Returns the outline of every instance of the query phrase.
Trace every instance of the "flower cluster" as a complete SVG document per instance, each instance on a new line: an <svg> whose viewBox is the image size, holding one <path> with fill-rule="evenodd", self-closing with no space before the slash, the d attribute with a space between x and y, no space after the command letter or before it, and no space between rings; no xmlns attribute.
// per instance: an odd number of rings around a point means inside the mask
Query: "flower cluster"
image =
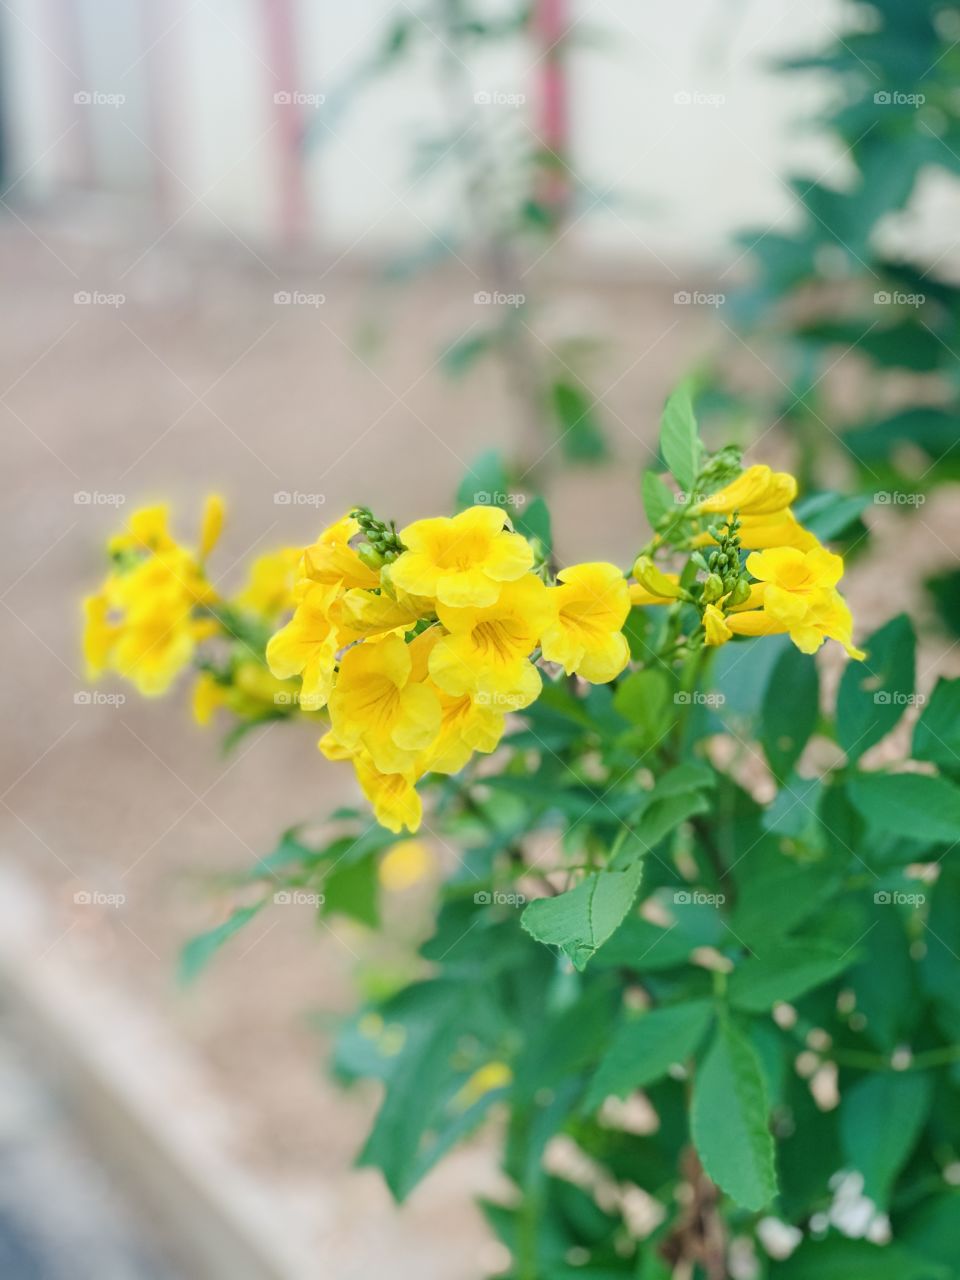
<svg viewBox="0 0 960 1280"><path fill-rule="evenodd" d="M349 759L380 823L394 830L418 828L423 810L414 784L426 773L458 773L475 752L492 753L503 735L507 714L527 707L540 694L542 679L535 658L554 663L591 682L612 681L626 666L630 655L622 629L631 605L624 573L611 563L570 566L549 583L546 566L536 564L533 546L512 528L501 508L476 506L453 517L419 520L396 534L362 509L333 524L301 558L293 617L267 644L267 662L278 679L301 676L300 707L329 708L330 729L319 744L328 759Z"/></svg>

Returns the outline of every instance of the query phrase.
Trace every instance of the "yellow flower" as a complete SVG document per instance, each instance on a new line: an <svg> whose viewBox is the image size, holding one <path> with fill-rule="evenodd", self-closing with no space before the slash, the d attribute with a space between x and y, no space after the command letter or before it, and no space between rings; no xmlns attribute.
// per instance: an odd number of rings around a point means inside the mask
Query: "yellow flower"
<svg viewBox="0 0 960 1280"><path fill-rule="evenodd" d="M343 655L335 687L329 699L332 729L339 742L351 750L363 747L378 771L387 774L402 773L411 770L416 753L430 745L440 726L440 707L435 691L414 678L412 650L416 653L415 644L408 645L397 635L388 635L382 639L356 644Z"/></svg>
<svg viewBox="0 0 960 1280"><path fill-rule="evenodd" d="M453 1107L457 1110L465 1110L491 1092L506 1088L512 1083L514 1077L511 1069L506 1063L499 1061L491 1061L478 1069L471 1075L452 1100Z"/></svg>
<svg viewBox="0 0 960 1280"><path fill-rule="evenodd" d="M409 839L396 844L385 854L378 867L378 877L381 885L389 892L402 892L430 876L436 864L427 846L421 840Z"/></svg>
<svg viewBox="0 0 960 1280"><path fill-rule="evenodd" d="M724 644L732 637L733 633L721 609L713 604L708 604L704 610L703 623L705 630L705 639L704 643L708 646L718 646Z"/></svg>
<svg viewBox="0 0 960 1280"><path fill-rule="evenodd" d="M422 801L409 775L401 773L382 773L364 752L353 757L354 768L361 789L373 808L376 820L387 829L395 833L405 829L412 833L418 830L422 820Z"/></svg>
<svg viewBox="0 0 960 1280"><path fill-rule="evenodd" d="M528 574L517 581L503 584L497 601L486 606L454 608L438 603L438 616L448 634L437 640L429 656L429 673L439 687L453 696L471 694L475 701L499 711L518 710L528 705L538 696L541 686L540 674L529 658L545 628L553 619L546 586L534 574Z"/></svg>
<svg viewBox="0 0 960 1280"><path fill-rule="evenodd" d="M413 595L434 599L448 607L483 608L495 604L500 594L502 584L520 579L533 565L533 550L523 537L507 529L505 513L497 507L474 506L451 518L436 518L417 521L401 531L400 537L407 548L390 567L390 576L396 587Z"/></svg>
<svg viewBox="0 0 960 1280"><path fill-rule="evenodd" d="M199 547L199 558L202 562L207 558L218 541L223 527L225 516L225 504L223 498L216 494L212 494L207 497L203 514Z"/></svg>
<svg viewBox="0 0 960 1280"><path fill-rule="evenodd" d="M197 637L189 600L182 599L176 602L149 602L130 611L121 623L110 657L110 665L119 674L133 683L142 695L149 697L159 696L166 692L179 673L189 665L195 652Z"/></svg>
<svg viewBox="0 0 960 1280"><path fill-rule="evenodd" d="M192 701L192 711L195 722L202 727L209 724L217 710L226 704L227 687L213 677L212 673L204 671L199 674L193 690Z"/></svg>
<svg viewBox="0 0 960 1280"><path fill-rule="evenodd" d="M746 566L749 573L765 585L763 608L772 616L787 623L797 622L805 616L816 592L836 586L843 574L843 561L841 557L818 546L805 552L792 548L785 547L753 552L747 557Z"/></svg>
<svg viewBox="0 0 960 1280"><path fill-rule="evenodd" d="M302 549L289 547L258 557L251 566L246 585L236 597L234 602L238 608L257 615L266 620L273 620L295 606L294 587L298 566L302 556Z"/></svg>
<svg viewBox="0 0 960 1280"><path fill-rule="evenodd" d="M349 588L375 588L379 586L379 578L376 572L363 563L358 553L349 545L350 539L359 532L360 527L355 517L345 516L329 527L321 534L316 543L303 552L302 575L310 581L330 586L335 585L340 586L345 590Z"/></svg>
<svg viewBox="0 0 960 1280"><path fill-rule="evenodd" d="M266 647L266 659L270 670L278 679L288 679L299 674L302 678L301 706L320 710L327 702L333 687L336 658L340 643L335 623L331 618L331 611L337 599L338 587L311 584L289 622L271 637Z"/></svg>
<svg viewBox="0 0 960 1280"><path fill-rule="evenodd" d="M544 659L562 664L567 675L577 674L594 683L608 682L620 674L629 661L629 647L622 630L630 608L630 595L623 573L611 563L587 563L566 568L557 575L561 585L548 590L548 597L557 613L542 632L541 645Z"/></svg>
<svg viewBox="0 0 960 1280"><path fill-rule="evenodd" d="M438 688L437 694L441 709L441 721L436 739L425 752L420 767L425 771L447 774L457 774L466 764L474 752L489 753L496 749L505 728L505 715L481 695L476 702L470 693L451 695Z"/></svg>
<svg viewBox="0 0 960 1280"><path fill-rule="evenodd" d="M340 614L341 626L345 636L350 640L375 637L392 631L403 634L414 628L419 619L432 611L432 605L428 602L400 593L397 599L383 592L377 593L360 589L351 589L344 594L340 602Z"/></svg>
<svg viewBox="0 0 960 1280"><path fill-rule="evenodd" d="M755 465L746 469L733 481L721 489L698 502L693 508L693 514L731 514L736 511L743 515L760 516L784 511L794 501L797 491L797 483L794 477L787 473L775 473L767 465Z"/></svg>
<svg viewBox="0 0 960 1280"><path fill-rule="evenodd" d="M95 679L107 669L113 647L120 629L118 623L110 620L110 608L107 591L105 590L85 598L83 605L85 616L85 625L83 635L83 649L89 678Z"/></svg>
<svg viewBox="0 0 960 1280"><path fill-rule="evenodd" d="M109 553L114 556L132 552L140 553L164 551L172 549L177 545L169 533L168 522L168 510L167 505L162 504L136 510L130 515L125 532L113 537L108 544Z"/></svg>

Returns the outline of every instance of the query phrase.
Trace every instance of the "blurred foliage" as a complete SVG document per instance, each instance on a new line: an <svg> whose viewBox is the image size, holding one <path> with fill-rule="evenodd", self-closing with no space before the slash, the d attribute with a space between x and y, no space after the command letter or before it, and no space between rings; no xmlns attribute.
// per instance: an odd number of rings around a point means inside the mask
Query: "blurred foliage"
<svg viewBox="0 0 960 1280"><path fill-rule="evenodd" d="M775 384L762 416L787 430L798 447L803 480L809 485L829 474L838 455L854 462L867 488L908 494L960 475L960 291L949 263L954 246L926 256L915 246L913 210L921 193L929 194L938 174L955 182L960 168L960 5L939 0L868 0L846 10L846 22L822 52L780 64L786 74L817 73L831 85L834 108L814 126L828 134L838 155L819 180L799 174L789 183L802 213L793 230L774 225L742 239L753 266L753 284L736 299L736 322L772 367ZM835 370L847 352L855 356L855 370L844 360L842 375L850 375L857 411L839 426L837 406ZM743 409L734 392L725 408Z"/></svg>

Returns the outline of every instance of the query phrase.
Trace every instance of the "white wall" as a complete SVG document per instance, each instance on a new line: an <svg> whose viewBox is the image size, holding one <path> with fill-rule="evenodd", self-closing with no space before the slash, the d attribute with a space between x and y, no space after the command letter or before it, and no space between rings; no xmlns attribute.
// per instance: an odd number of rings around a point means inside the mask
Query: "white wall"
<svg viewBox="0 0 960 1280"><path fill-rule="evenodd" d="M337 111L335 90L375 49L388 19L404 8L392 0L298 0L299 84L283 85L267 49L263 0L39 0L8 0L1 14L12 117L11 177L25 174L15 192L47 200L85 168L95 186L118 192L164 193L161 215L169 223L269 242L280 228L282 153L274 93L283 89L326 95L326 103L304 108L313 141L304 159L310 223L326 246L359 253L422 244L428 226L456 229L459 213L449 179L416 180L412 162L415 139L449 129L451 114L432 56L415 56L359 93L346 111ZM571 64L574 165L587 187L568 241L592 254L630 259L659 270L659 262L693 264L729 259L728 238L738 230L790 215L781 175L800 164L843 171L824 145L796 126L824 100L817 78L776 76L764 68L772 57L822 44L838 21L841 0L677 0L571 0L579 42ZM520 41L470 71L475 87L534 96L537 52ZM524 133L525 108L479 106L470 145L484 139L499 157ZM75 89L124 95L123 105L72 105ZM74 4L79 37L61 20Z"/></svg>

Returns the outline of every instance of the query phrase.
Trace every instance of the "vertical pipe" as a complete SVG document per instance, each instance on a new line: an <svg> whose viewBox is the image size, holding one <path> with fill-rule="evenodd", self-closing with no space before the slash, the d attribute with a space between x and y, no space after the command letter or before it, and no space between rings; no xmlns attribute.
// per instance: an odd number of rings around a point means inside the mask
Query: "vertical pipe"
<svg viewBox="0 0 960 1280"><path fill-rule="evenodd" d="M296 245L303 237L308 227L308 209L303 160L304 108L298 97L300 90L299 66L296 33L295 0L261 0L266 42L266 61L272 73L271 91L278 128L273 132L276 139L276 196L274 206L280 242L287 246Z"/></svg>
<svg viewBox="0 0 960 1280"><path fill-rule="evenodd" d="M549 169L545 176L540 197L558 222L562 220L569 202L570 190L566 169L569 140L569 83L566 62L566 39L570 24L568 0L536 0L533 16L534 36L542 50L539 68L537 134L547 152L550 163L556 167Z"/></svg>

